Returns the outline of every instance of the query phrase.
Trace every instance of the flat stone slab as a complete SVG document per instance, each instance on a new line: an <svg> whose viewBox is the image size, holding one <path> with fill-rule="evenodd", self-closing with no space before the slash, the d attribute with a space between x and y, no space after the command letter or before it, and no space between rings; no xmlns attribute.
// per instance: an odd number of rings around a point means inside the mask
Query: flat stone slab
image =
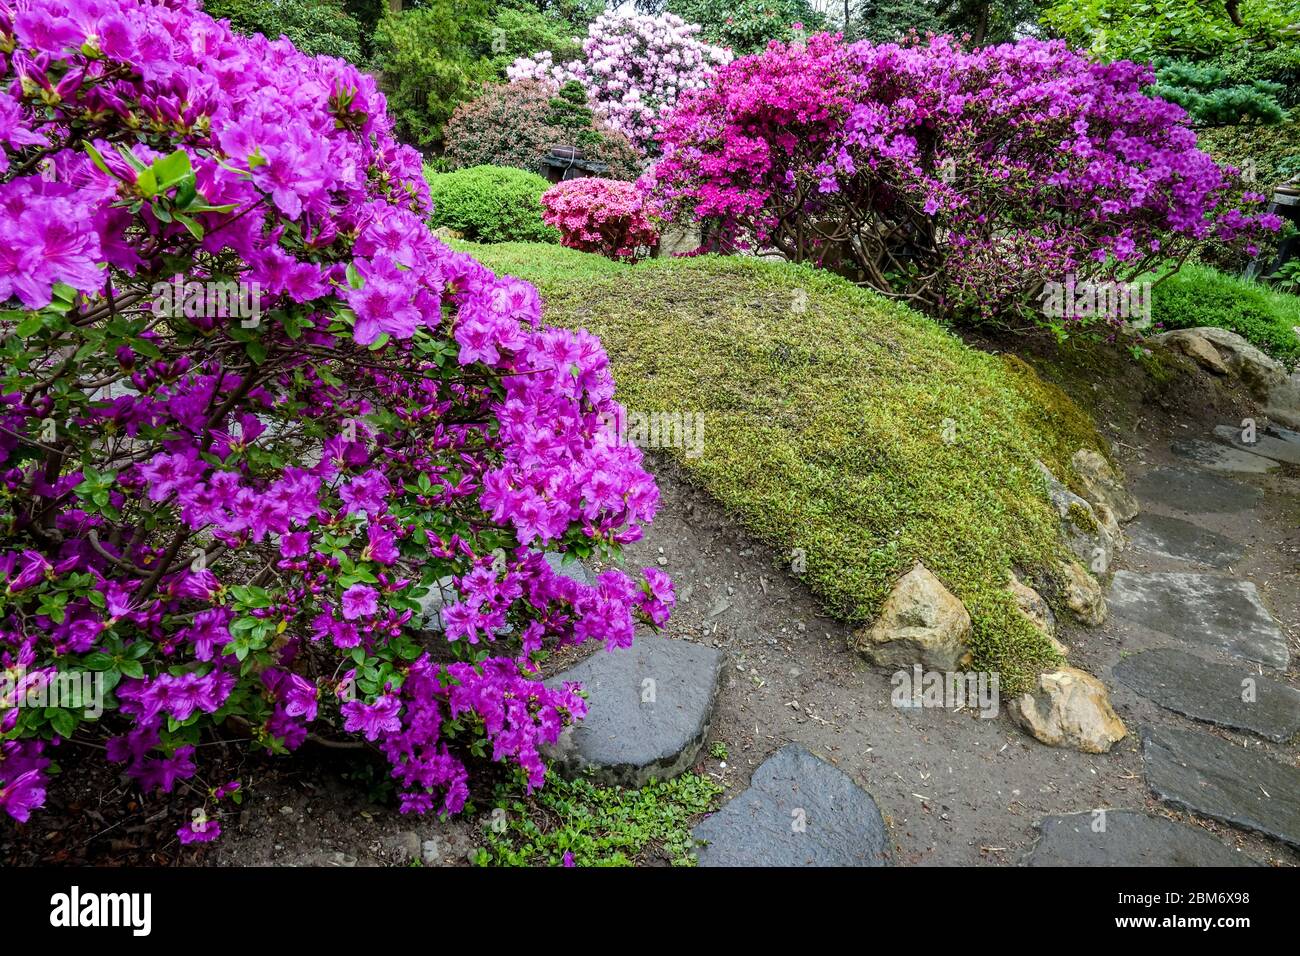
<svg viewBox="0 0 1300 956"><path fill-rule="evenodd" d="M608 651L600 649L579 664L545 682L552 687L571 680L581 683L588 695L589 713L577 726L566 729L558 742L547 750L557 770L568 776L590 774L598 783L640 787L652 780L672 779L696 762L707 735L715 704L723 656L721 650L653 634L638 634L630 648Z"/></svg>
<svg viewBox="0 0 1300 956"><path fill-rule="evenodd" d="M1235 656L1283 669L1288 665L1290 654L1286 637L1260 600L1255 585L1226 575L1173 572L1140 573L1120 570L1114 576L1107 600L1116 618L1190 644L1224 650Z"/></svg>
<svg viewBox="0 0 1300 956"><path fill-rule="evenodd" d="M1283 441L1300 444L1300 432L1271 422L1265 429L1267 433Z"/></svg>
<svg viewBox="0 0 1300 956"><path fill-rule="evenodd" d="M1214 429L1216 437L1231 444L1235 448L1280 462L1296 465L1300 465L1300 443L1282 439L1268 434L1256 434L1256 441L1252 443L1244 442L1241 437L1241 429L1226 425L1219 425Z"/></svg>
<svg viewBox="0 0 1300 956"><path fill-rule="evenodd" d="M1214 471L1248 474L1263 474L1278 468L1277 462L1253 453L1214 442L1198 439L1187 439L1174 442L1171 446L1171 451L1177 456L1193 462L1204 468Z"/></svg>
<svg viewBox="0 0 1300 956"><path fill-rule="evenodd" d="M696 851L700 866L773 867L836 866L888 866L888 833L876 802L844 772L793 743L782 748L756 769L749 788L695 827L692 835L708 843Z"/></svg>
<svg viewBox="0 0 1300 956"><path fill-rule="evenodd" d="M1143 867L1256 866L1253 860L1227 846L1214 836L1198 828L1135 810L1105 810L1096 812L1085 812L1045 818L1039 825L1041 835L1024 863L1031 867L1073 867L1136 866Z"/></svg>
<svg viewBox="0 0 1300 956"><path fill-rule="evenodd" d="M546 552L544 556L547 563L555 573L568 577L586 586L591 586L595 583L591 574L582 562L575 559L565 560L566 555L558 552Z"/></svg>
<svg viewBox="0 0 1300 956"><path fill-rule="evenodd" d="M1142 551L1162 557L1205 564L1218 568L1227 568L1237 563L1243 555L1243 548L1232 539L1182 519L1146 512L1126 527L1125 531L1133 545Z"/></svg>
<svg viewBox="0 0 1300 956"><path fill-rule="evenodd" d="M1249 731L1279 742L1287 740L1300 731L1300 692L1289 686L1251 673L1247 668L1223 665L1171 648L1158 648L1123 658L1113 669L1114 676L1134 690L1165 708L1192 718L1228 728Z"/></svg>
<svg viewBox="0 0 1300 956"><path fill-rule="evenodd" d="M1207 734L1164 727L1143 730L1143 747L1148 785L1160 799L1198 814L1261 833L1300 848L1300 771L1253 749L1248 749Z"/></svg>
<svg viewBox="0 0 1300 956"><path fill-rule="evenodd" d="M1159 502L1171 508L1190 513L1233 513L1253 508L1264 495L1260 489L1206 472L1200 469L1165 466L1153 469L1136 479L1130 487L1142 499Z"/></svg>

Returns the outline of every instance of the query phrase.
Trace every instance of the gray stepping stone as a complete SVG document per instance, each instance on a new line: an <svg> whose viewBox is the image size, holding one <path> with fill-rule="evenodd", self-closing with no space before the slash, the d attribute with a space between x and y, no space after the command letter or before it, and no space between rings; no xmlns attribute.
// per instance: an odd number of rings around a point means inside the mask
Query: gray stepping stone
<svg viewBox="0 0 1300 956"><path fill-rule="evenodd" d="M1040 825L1041 835L1024 863L1031 867L1069 867L1138 866L1143 867L1256 866L1253 860L1227 846L1214 836L1195 827L1135 810L1105 810L1103 816L1087 812L1045 818Z"/></svg>
<svg viewBox="0 0 1300 956"><path fill-rule="evenodd" d="M1230 567L1241 559L1244 549L1230 538L1181 519L1147 512L1124 529L1130 540L1138 549L1159 556L1205 564L1218 568Z"/></svg>
<svg viewBox="0 0 1300 956"><path fill-rule="evenodd" d="M1291 655L1286 637L1260 600L1255 585L1226 575L1174 572L1140 573L1120 570L1114 575L1108 601L1116 618L1190 644L1225 650L1235 656L1285 669Z"/></svg>
<svg viewBox="0 0 1300 956"><path fill-rule="evenodd" d="M1215 428L1215 436L1227 442L1236 448L1280 462L1296 465L1300 465L1300 443L1285 440L1266 434L1257 434L1255 443L1242 442L1241 429L1226 425L1220 425Z"/></svg>
<svg viewBox="0 0 1300 956"><path fill-rule="evenodd" d="M1194 462L1204 468L1215 471L1248 474L1264 474L1277 468L1278 464L1274 461L1251 452L1200 439L1187 439L1174 442L1171 446L1171 451L1177 456Z"/></svg>
<svg viewBox="0 0 1300 956"><path fill-rule="evenodd" d="M583 585L591 586L595 583L592 575L581 561L575 559L565 560L565 554L557 552L545 552L545 561L551 568L556 573L572 579Z"/></svg>
<svg viewBox="0 0 1300 956"><path fill-rule="evenodd" d="M750 787L694 828L693 836L708 843L697 851L699 866L797 866L887 866L888 833L876 802L845 773L792 742L767 759L753 774Z"/></svg>
<svg viewBox="0 0 1300 956"><path fill-rule="evenodd" d="M434 633L440 633L444 630L441 615L443 606L458 601L460 596L455 586L455 577L446 576L435 581L426 595L419 599L419 621L423 630ZM583 562L576 560L565 561L565 555L559 552L544 552L546 563L556 572L589 587L595 582ZM513 627L508 625L496 632L500 636L506 636L513 632Z"/></svg>
<svg viewBox="0 0 1300 956"><path fill-rule="evenodd" d="M1253 749L1246 748L1207 734L1164 727L1143 730L1143 747L1148 785L1160 799L1198 814L1261 833L1300 848L1300 771Z"/></svg>
<svg viewBox="0 0 1300 956"><path fill-rule="evenodd" d="M721 650L653 634L638 634L631 648L608 651L602 648L574 667L545 681L552 688L570 680L581 683L588 696L589 713L581 723L566 729L558 742L547 750L557 770L568 776L588 774L599 783L641 787L652 779L665 780L679 775L696 761L707 736L715 704L723 656Z"/></svg>
<svg viewBox="0 0 1300 956"><path fill-rule="evenodd" d="M1300 731L1300 692L1289 686L1252 674L1247 669L1215 663L1172 648L1159 648L1125 657L1113 669L1114 676L1134 690L1165 708L1192 718L1228 728L1250 731L1278 742L1287 740Z"/></svg>
<svg viewBox="0 0 1300 956"><path fill-rule="evenodd" d="M1132 484L1133 491L1143 499L1155 501L1172 508L1189 513L1232 513L1253 508L1264 495L1260 489L1197 469L1166 466L1154 469L1137 478Z"/></svg>
<svg viewBox="0 0 1300 956"><path fill-rule="evenodd" d="M1265 429L1267 433L1281 440L1292 443L1300 444L1300 432L1271 422Z"/></svg>

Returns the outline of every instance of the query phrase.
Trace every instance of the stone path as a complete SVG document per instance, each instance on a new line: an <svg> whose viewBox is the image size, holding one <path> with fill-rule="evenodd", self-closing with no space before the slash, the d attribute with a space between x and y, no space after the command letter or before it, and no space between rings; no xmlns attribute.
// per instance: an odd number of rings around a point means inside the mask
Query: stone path
<svg viewBox="0 0 1300 956"><path fill-rule="evenodd" d="M1202 815L1253 830L1300 848L1300 772L1271 757L1205 733L1162 727L1143 730L1143 748L1148 784L1160 799Z"/></svg>
<svg viewBox="0 0 1300 956"><path fill-rule="evenodd" d="M1243 548L1231 539L1186 520L1170 516L1148 513L1141 516L1125 528L1130 541L1141 550L1173 559L1203 563L1218 569L1229 568L1240 560L1243 554Z"/></svg>
<svg viewBox="0 0 1300 956"><path fill-rule="evenodd" d="M1041 824L1042 836L1029 855L1025 865L1036 867L1110 866L1251 866L1255 863L1202 830L1164 818L1133 810L1110 810L1048 817Z"/></svg>
<svg viewBox="0 0 1300 956"><path fill-rule="evenodd" d="M1253 443L1248 443L1243 440L1241 430L1232 426L1220 425L1215 428L1215 435L1219 440L1224 441L1241 450L1279 462L1300 465L1300 442L1266 434L1258 435Z"/></svg>
<svg viewBox="0 0 1300 956"><path fill-rule="evenodd" d="M1177 572L1142 573L1121 571L1115 574L1108 600L1113 614L1128 623L1181 641L1212 649L1223 649L1235 656L1281 668L1289 663L1289 650L1285 635L1260 600L1255 585L1226 575Z"/></svg>
<svg viewBox="0 0 1300 956"><path fill-rule="evenodd" d="M798 744L788 744L760 765L751 778L750 787L694 828L693 835L706 844L697 851L699 866L887 866L888 834L881 814L873 798L842 771L815 756Z"/></svg>
<svg viewBox="0 0 1300 956"><path fill-rule="evenodd" d="M1300 693L1285 676L1291 657L1286 634L1261 599L1255 585L1231 573L1247 553L1243 543L1205 526L1222 523L1219 516L1253 511L1264 497L1261 490L1223 475L1264 476L1284 465L1300 465L1300 432L1269 425L1253 444L1243 441L1241 429L1222 424L1205 437L1174 441L1169 451L1184 464L1154 468L1131 485L1143 505L1143 515L1128 528L1134 564L1185 565L1185 570L1120 570L1114 575L1108 599L1122 642L1122 658L1113 668L1112 677L1164 711L1200 723L1203 730L1160 719L1141 728L1144 776L1152 794L1170 806L1300 847L1300 771L1262 742L1288 743L1300 735ZM1252 862L1200 829L1141 811L1107 811L1100 826L1093 812L1046 818L1040 823L1041 838L1024 862L1028 865L1246 865ZM1227 739L1212 726L1237 733Z"/></svg>
<svg viewBox="0 0 1300 956"><path fill-rule="evenodd" d="M1126 657L1113 670L1115 677L1139 693L1165 708L1195 719L1226 728L1248 731L1278 742L1286 741L1300 731L1300 692L1288 685L1256 675L1252 668L1217 663L1173 648L1157 648Z"/></svg>
<svg viewBox="0 0 1300 956"><path fill-rule="evenodd" d="M1173 453L1202 467L1214 471L1247 474L1262 474L1275 470L1278 466L1277 462L1257 454L1207 440L1194 439L1175 442L1170 448Z"/></svg>
<svg viewBox="0 0 1300 956"><path fill-rule="evenodd" d="M1144 502L1158 501L1173 509L1189 513L1234 513L1254 508L1263 497L1262 491L1256 487L1190 467L1160 467L1151 470L1132 483L1132 491Z"/></svg>
<svg viewBox="0 0 1300 956"><path fill-rule="evenodd" d="M567 775L588 774L600 783L639 787L654 779L671 779L695 763L707 737L716 699L723 654L715 648L652 634L638 634L631 648L612 651L599 650L574 667L547 680L551 687L573 680L582 684L588 696L590 711L582 723L568 729L549 753L556 770Z"/></svg>

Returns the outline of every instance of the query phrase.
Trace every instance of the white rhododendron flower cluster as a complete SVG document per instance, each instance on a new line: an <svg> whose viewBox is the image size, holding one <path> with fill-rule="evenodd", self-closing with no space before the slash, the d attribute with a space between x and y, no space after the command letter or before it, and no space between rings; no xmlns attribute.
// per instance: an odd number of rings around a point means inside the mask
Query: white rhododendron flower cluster
<svg viewBox="0 0 1300 956"><path fill-rule="evenodd" d="M657 136L662 127L662 118L685 91L706 87L715 70L733 59L729 50L704 43L697 38L700 27L671 14L653 15L605 13L592 22L583 45L584 59L556 65L549 50L516 60L506 71L512 81L528 79L559 84L577 80L586 88L591 101L604 118L643 151L657 152Z"/></svg>

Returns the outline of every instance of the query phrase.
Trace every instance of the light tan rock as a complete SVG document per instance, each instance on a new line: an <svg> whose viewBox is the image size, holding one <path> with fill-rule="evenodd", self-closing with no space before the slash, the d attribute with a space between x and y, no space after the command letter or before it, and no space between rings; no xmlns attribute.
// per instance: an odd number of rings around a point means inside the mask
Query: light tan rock
<svg viewBox="0 0 1300 956"><path fill-rule="evenodd" d="M1191 334L1200 330L1177 330L1152 338L1157 341L1161 341L1173 350L1190 358L1203 368L1217 375L1226 376L1230 374L1230 369L1214 345L1198 334Z"/></svg>
<svg viewBox="0 0 1300 956"><path fill-rule="evenodd" d="M694 252L699 248L702 242L701 230L697 224L691 223L684 225L671 223L662 231L655 256L667 258L674 255Z"/></svg>
<svg viewBox="0 0 1300 956"><path fill-rule="evenodd" d="M1264 412L1273 420L1292 429L1300 430L1300 368L1297 368L1283 381L1271 387ZM1297 327L1297 336L1300 337L1300 327Z"/></svg>
<svg viewBox="0 0 1300 956"><path fill-rule="evenodd" d="M1087 571L1076 562L1066 561L1060 565L1061 597L1069 609L1081 623L1091 626L1103 624L1107 616L1107 606L1099 584Z"/></svg>
<svg viewBox="0 0 1300 956"><path fill-rule="evenodd" d="M1111 550L1115 552L1125 550L1128 546L1129 541L1122 529L1115 513L1109 506L1101 502L1096 502L1092 504L1094 516L1104 535L1109 538Z"/></svg>
<svg viewBox="0 0 1300 956"><path fill-rule="evenodd" d="M1104 505L1097 506L1071 491L1041 462L1035 462L1044 479L1048 498L1060 518L1062 538L1077 559L1100 575L1109 573L1115 554L1126 546L1127 542L1112 512Z"/></svg>
<svg viewBox="0 0 1300 956"><path fill-rule="evenodd" d="M1285 367L1251 344L1239 334L1215 327L1198 327L1171 331L1154 337L1153 339L1187 355L1217 374L1229 374L1239 379L1258 398L1265 401L1275 389L1284 389L1287 383L1287 373ZM1217 365L1207 357L1211 351L1218 359Z"/></svg>
<svg viewBox="0 0 1300 956"><path fill-rule="evenodd" d="M1139 508L1136 498L1125 489L1122 481L1102 454L1090 449L1081 449L1073 455L1072 463L1088 499L1095 507L1099 504L1107 506L1119 523L1128 522L1137 516Z"/></svg>
<svg viewBox="0 0 1300 956"><path fill-rule="evenodd" d="M1107 753L1113 745L1127 735L1127 729L1112 708L1106 689L1095 677L1077 669L1069 667L1039 675L1036 686L1031 692L1011 701L1009 708L1014 720L1038 740L1050 746L1074 748L1088 753Z"/></svg>
<svg viewBox="0 0 1300 956"><path fill-rule="evenodd" d="M1068 648L1058 640L1056 618L1047 600L1036 590L1023 583L1014 572L1010 572L1009 577L1008 589L1012 595L1020 612L1036 627L1044 634L1056 650L1064 657L1068 653Z"/></svg>
<svg viewBox="0 0 1300 956"><path fill-rule="evenodd" d="M927 669L947 672L959 670L969 663L972 657L969 645L972 629L971 619L964 605L920 561L899 580L886 600L877 621L855 633L852 644L855 650L877 665L891 667L909 667L919 663Z"/></svg>

